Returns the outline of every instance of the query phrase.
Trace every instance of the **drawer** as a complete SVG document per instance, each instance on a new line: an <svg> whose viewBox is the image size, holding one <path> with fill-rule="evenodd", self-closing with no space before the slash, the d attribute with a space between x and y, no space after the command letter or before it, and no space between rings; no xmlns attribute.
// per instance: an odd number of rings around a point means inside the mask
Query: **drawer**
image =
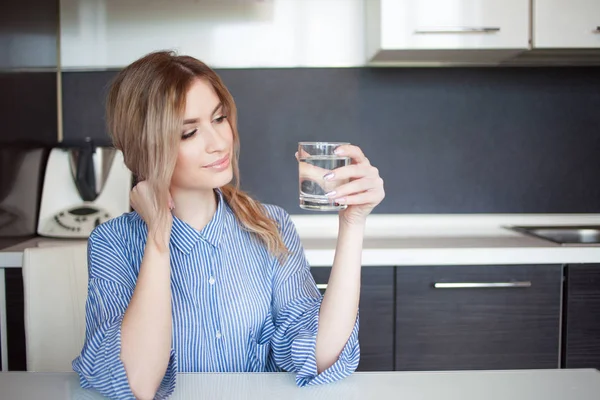
<svg viewBox="0 0 600 400"><path fill-rule="evenodd" d="M456 370L489 369L559 368L561 295L562 289L562 265L524 265L520 266L435 266L397 267L396 316L396 370Z"/></svg>

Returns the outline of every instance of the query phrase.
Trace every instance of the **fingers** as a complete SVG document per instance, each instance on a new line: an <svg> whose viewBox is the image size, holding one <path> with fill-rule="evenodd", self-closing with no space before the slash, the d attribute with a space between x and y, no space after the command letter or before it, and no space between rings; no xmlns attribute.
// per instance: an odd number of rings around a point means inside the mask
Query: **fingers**
<svg viewBox="0 0 600 400"><path fill-rule="evenodd" d="M352 205L357 205L374 207L384 199L385 193L383 186L383 181L380 177L372 180L368 185L369 189L361 192L357 192L352 190L348 190L349 194L345 195L342 194L334 196L336 197L335 201L339 204Z"/></svg>
<svg viewBox="0 0 600 400"><path fill-rule="evenodd" d="M156 209L155 198L153 189L149 181L144 180L138 182L132 189L130 193L130 204L135 210L139 212L142 210L146 211L147 210ZM167 203L169 210L173 210L175 207L174 201L172 197L170 192L167 192Z"/></svg>
<svg viewBox="0 0 600 400"><path fill-rule="evenodd" d="M332 171L304 162L299 162L299 175L300 179L305 180L303 179L308 179L316 181L322 181L325 175Z"/></svg>
<svg viewBox="0 0 600 400"><path fill-rule="evenodd" d="M324 176L324 180L343 180L353 178L373 177L378 177L379 173L377 169L369 164L354 164L338 168Z"/></svg>
<svg viewBox="0 0 600 400"><path fill-rule="evenodd" d="M380 194L373 191L369 191L341 198L335 200L338 204L351 205L369 205L369 204L373 206L379 203L383 198Z"/></svg>
<svg viewBox="0 0 600 400"><path fill-rule="evenodd" d="M300 153L298 152L295 153L295 156L297 160L301 160L299 159L304 158L310 157L310 154L303 149L300 149Z"/></svg>
<svg viewBox="0 0 600 400"><path fill-rule="evenodd" d="M339 156L346 156L352 159L354 164L366 164L370 165L369 161L362 151L358 146L350 145L341 145L335 149L335 154Z"/></svg>
<svg viewBox="0 0 600 400"><path fill-rule="evenodd" d="M380 203L385 196L384 185L384 180L380 177L376 168L366 164L362 165L356 164L334 170L334 179L339 179L356 178L349 182L341 185L328 193L327 196L333 199L337 204L369 206L373 207Z"/></svg>
<svg viewBox="0 0 600 400"><path fill-rule="evenodd" d="M375 190L383 186L383 180L378 177L374 178L363 178L356 180L350 182L337 187L334 192L331 192L327 194L330 197L340 198L350 196L367 191Z"/></svg>

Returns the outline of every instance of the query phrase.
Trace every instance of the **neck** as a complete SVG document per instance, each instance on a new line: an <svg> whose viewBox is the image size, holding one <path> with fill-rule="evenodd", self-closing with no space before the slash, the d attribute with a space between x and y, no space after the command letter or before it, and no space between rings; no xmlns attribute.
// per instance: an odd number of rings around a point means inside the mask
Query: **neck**
<svg viewBox="0 0 600 400"><path fill-rule="evenodd" d="M214 190L189 190L171 187L170 191L174 202L175 207L173 213L177 218L185 222L197 230L202 230L212 218L216 211L217 206L217 202Z"/></svg>

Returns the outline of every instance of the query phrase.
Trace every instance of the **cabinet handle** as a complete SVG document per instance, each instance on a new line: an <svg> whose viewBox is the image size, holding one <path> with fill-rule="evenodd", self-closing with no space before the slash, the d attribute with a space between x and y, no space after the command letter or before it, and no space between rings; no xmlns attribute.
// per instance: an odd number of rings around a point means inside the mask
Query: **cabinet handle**
<svg viewBox="0 0 600 400"><path fill-rule="evenodd" d="M328 285L329 284L318 284L316 285L319 290L326 290Z"/></svg>
<svg viewBox="0 0 600 400"><path fill-rule="evenodd" d="M434 283L434 288L439 289L452 289L475 288L524 288L531 287L532 283L529 281L524 281L522 282L488 282L490 283L482 282L474 282L472 283L468 282L446 283Z"/></svg>
<svg viewBox="0 0 600 400"><path fill-rule="evenodd" d="M500 31L500 27L446 27L442 28L438 28L420 29L415 30L414 34L471 34L482 33L487 34L492 33L496 33Z"/></svg>

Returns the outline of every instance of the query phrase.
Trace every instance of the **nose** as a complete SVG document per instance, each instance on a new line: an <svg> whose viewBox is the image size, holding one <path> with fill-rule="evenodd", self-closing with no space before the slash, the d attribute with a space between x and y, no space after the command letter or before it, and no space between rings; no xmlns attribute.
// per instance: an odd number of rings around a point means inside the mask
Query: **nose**
<svg viewBox="0 0 600 400"><path fill-rule="evenodd" d="M226 149L227 145L227 141L224 136L224 132L219 129L217 129L213 126L209 126L206 133L208 137L206 144L206 153L218 153L222 152Z"/></svg>

